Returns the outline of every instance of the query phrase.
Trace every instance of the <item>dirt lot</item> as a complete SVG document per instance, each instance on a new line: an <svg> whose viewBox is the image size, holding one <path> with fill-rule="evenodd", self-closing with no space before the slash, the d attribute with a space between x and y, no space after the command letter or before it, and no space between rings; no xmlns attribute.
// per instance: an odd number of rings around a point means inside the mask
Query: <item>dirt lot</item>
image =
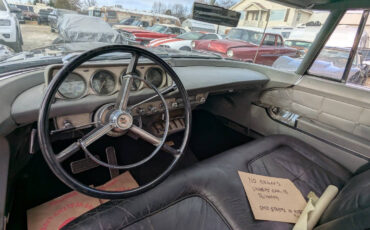
<svg viewBox="0 0 370 230"><path fill-rule="evenodd" d="M25 51L50 45L57 36L57 33L52 33L50 30L50 26L33 24L21 24L21 30L24 44L23 45L23 50Z"/></svg>

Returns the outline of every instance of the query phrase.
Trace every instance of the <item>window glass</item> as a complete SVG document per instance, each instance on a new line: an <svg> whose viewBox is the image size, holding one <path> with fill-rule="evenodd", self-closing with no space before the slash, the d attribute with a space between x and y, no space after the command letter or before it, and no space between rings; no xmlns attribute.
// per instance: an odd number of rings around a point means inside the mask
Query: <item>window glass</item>
<svg viewBox="0 0 370 230"><path fill-rule="evenodd" d="M0 11L6 11L6 9L5 5L3 1L0 1Z"/></svg>
<svg viewBox="0 0 370 230"><path fill-rule="evenodd" d="M280 36L277 36L277 46L283 46L283 42Z"/></svg>
<svg viewBox="0 0 370 230"><path fill-rule="evenodd" d="M349 56L351 49L353 45L356 34L363 11L348 11L332 34L319 54L308 71L308 73L314 75L340 81L342 79ZM359 59L358 55L356 55L354 64L351 68L351 73L357 72L356 64L358 63Z"/></svg>
<svg viewBox="0 0 370 230"><path fill-rule="evenodd" d="M266 34L268 35L265 36L265 38L262 45L267 46L275 46L275 35Z"/></svg>
<svg viewBox="0 0 370 230"><path fill-rule="evenodd" d="M176 37L178 38L186 40L197 40L203 36L204 36L204 34L199 32L187 32L189 33L185 33L178 36Z"/></svg>
<svg viewBox="0 0 370 230"><path fill-rule="evenodd" d="M203 36L199 39L206 39L213 40L218 39L217 35L213 34L207 34Z"/></svg>
<svg viewBox="0 0 370 230"><path fill-rule="evenodd" d="M171 27L173 28L169 28L171 29L170 32L170 33L177 34L181 34L180 29L175 27Z"/></svg>
<svg viewBox="0 0 370 230"><path fill-rule="evenodd" d="M352 64L352 68L348 75L347 82L348 85L356 86L361 87L365 87L366 89L370 89L370 18L369 18L366 24L359 44L358 47L355 58Z"/></svg>

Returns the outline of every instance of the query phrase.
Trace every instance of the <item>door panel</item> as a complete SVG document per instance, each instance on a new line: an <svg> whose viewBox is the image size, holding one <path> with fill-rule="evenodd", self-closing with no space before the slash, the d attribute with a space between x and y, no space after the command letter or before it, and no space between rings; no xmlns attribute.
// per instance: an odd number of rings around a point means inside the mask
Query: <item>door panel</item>
<svg viewBox="0 0 370 230"><path fill-rule="evenodd" d="M283 88L267 91L263 93L260 99L260 105L272 111L284 110L299 116L295 123L293 128L318 138L322 139L364 159L370 159L370 92L365 90L360 90L355 88L351 88L340 83L311 76L304 76L301 82L290 88Z"/></svg>

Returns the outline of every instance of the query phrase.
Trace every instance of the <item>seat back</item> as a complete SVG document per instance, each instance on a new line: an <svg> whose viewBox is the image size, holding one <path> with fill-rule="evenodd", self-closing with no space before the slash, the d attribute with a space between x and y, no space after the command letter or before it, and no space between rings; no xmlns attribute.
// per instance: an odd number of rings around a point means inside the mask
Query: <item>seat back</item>
<svg viewBox="0 0 370 230"><path fill-rule="evenodd" d="M370 229L370 169L357 175L350 179L340 191L339 193L326 210L321 218L319 223L315 230L326 230L331 229L335 230L342 229Z"/></svg>

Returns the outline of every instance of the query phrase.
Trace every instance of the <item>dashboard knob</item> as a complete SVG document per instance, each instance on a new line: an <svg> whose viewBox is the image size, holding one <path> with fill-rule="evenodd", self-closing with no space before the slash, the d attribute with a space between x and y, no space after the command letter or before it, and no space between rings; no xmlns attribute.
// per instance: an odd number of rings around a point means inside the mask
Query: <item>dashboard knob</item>
<svg viewBox="0 0 370 230"><path fill-rule="evenodd" d="M145 110L144 109L139 107L138 109L137 107L137 112L139 115L143 115L145 112Z"/></svg>
<svg viewBox="0 0 370 230"><path fill-rule="evenodd" d="M178 107L178 103L176 102L174 102L171 104L172 108L177 108Z"/></svg>
<svg viewBox="0 0 370 230"><path fill-rule="evenodd" d="M149 106L148 109L151 113L153 113L157 112L157 107L153 106Z"/></svg>

